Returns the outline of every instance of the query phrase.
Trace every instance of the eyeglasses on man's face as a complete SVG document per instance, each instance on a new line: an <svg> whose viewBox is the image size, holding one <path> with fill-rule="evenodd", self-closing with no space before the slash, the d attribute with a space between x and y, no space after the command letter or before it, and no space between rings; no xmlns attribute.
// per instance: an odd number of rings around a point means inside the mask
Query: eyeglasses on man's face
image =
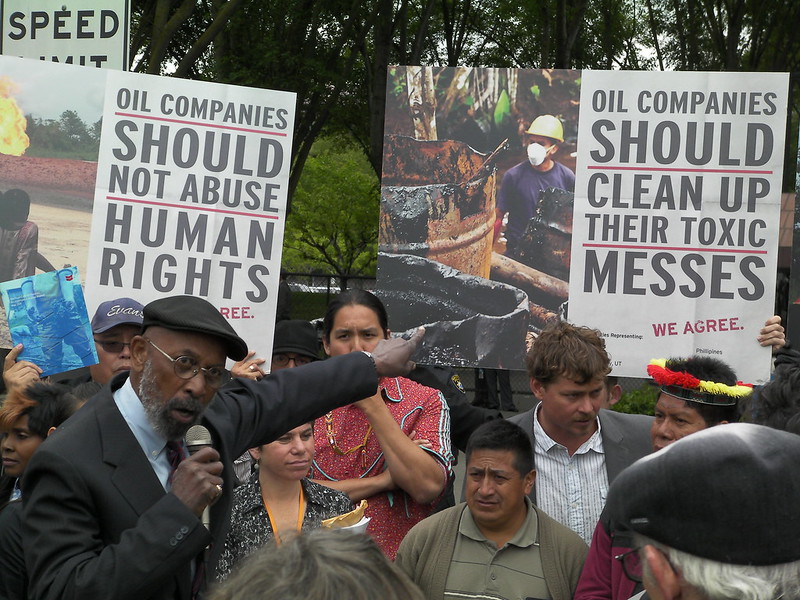
<svg viewBox="0 0 800 600"><path fill-rule="evenodd" d="M289 364L290 360L294 362L295 366L303 366L308 364L314 360L309 357L296 354L280 353L272 354L272 364L279 367L284 367Z"/></svg>
<svg viewBox="0 0 800 600"><path fill-rule="evenodd" d="M94 338L94 340L105 352L114 354L118 354L122 352L125 347L128 347L132 344L129 342L124 342L115 340L111 340L107 341Z"/></svg>
<svg viewBox="0 0 800 600"><path fill-rule="evenodd" d="M165 357L172 362L174 373L180 378L186 380L192 379L202 371L204 375L206 385L211 388L218 388L231 380L231 375L229 371L222 367L200 367L197 360L188 356L180 356L173 358L149 339L145 338L153 347Z"/></svg>
<svg viewBox="0 0 800 600"><path fill-rule="evenodd" d="M615 556L614 558L621 562L625 575L632 581L638 583L642 583L643 579L643 573L640 552L640 548L635 548L621 554Z"/></svg>

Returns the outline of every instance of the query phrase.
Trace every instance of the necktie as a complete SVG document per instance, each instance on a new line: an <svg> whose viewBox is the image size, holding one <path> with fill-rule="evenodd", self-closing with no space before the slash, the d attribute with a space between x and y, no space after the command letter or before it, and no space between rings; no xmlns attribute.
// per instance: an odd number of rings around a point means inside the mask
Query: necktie
<svg viewBox="0 0 800 600"><path fill-rule="evenodd" d="M182 460L185 458L183 448L181 443L176 441L169 441L166 443L167 453L167 457L170 467L167 483L171 485L175 471Z"/></svg>

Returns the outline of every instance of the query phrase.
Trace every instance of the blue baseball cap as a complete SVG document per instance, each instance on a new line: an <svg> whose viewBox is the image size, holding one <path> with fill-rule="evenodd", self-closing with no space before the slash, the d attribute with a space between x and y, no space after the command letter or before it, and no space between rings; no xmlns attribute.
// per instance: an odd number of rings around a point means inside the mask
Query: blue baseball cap
<svg viewBox="0 0 800 600"><path fill-rule="evenodd" d="M130 298L124 297L100 303L92 319L91 323L92 333L97 334L102 333L118 325L132 325L141 327L143 320L143 305Z"/></svg>

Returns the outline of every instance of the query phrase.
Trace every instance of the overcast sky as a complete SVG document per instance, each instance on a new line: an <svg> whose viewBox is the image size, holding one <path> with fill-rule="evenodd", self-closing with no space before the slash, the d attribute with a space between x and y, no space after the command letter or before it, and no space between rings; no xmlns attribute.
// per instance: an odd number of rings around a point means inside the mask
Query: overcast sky
<svg viewBox="0 0 800 600"><path fill-rule="evenodd" d="M58 119L65 110L74 110L89 125L99 120L102 115L105 84L107 71L93 67L83 67L12 57L0 56L0 78L9 79L16 85L16 92L11 94L25 114L30 114L43 119Z"/></svg>

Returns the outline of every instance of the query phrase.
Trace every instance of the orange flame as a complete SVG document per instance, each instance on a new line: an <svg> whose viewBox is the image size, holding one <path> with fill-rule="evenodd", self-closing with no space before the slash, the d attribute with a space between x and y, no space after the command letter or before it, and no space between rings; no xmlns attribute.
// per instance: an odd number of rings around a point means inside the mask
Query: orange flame
<svg viewBox="0 0 800 600"><path fill-rule="evenodd" d="M7 77L3 75L0 79L0 153L15 156L21 156L30 145L30 141L26 131L27 123L23 113L16 101L11 95L17 91L17 85Z"/></svg>

